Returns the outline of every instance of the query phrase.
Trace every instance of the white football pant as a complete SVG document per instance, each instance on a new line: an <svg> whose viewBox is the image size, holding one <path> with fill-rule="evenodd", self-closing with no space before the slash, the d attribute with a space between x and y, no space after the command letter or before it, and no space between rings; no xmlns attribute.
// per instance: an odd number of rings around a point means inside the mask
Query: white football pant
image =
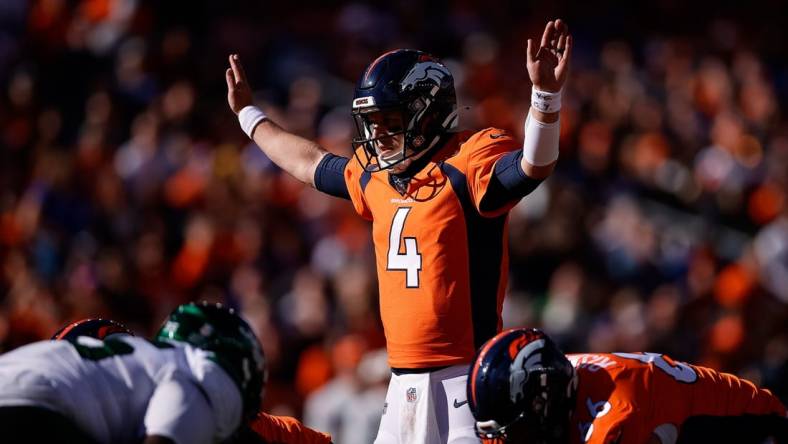
<svg viewBox="0 0 788 444"><path fill-rule="evenodd" d="M458 365L427 373L392 375L389 385L379 430L374 444L477 444L481 442L475 433L475 421L469 408L466 396L466 386L469 365Z"/></svg>

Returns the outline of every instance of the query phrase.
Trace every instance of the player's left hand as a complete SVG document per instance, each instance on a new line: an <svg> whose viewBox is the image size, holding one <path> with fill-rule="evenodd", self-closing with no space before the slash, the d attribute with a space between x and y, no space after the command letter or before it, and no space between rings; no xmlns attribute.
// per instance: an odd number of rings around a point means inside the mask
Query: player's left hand
<svg viewBox="0 0 788 444"><path fill-rule="evenodd" d="M560 19L547 23L539 47L535 47L535 43L529 38L527 42L527 68L531 82L539 90L551 92L558 92L566 81L572 48L572 37L568 32L568 26Z"/></svg>

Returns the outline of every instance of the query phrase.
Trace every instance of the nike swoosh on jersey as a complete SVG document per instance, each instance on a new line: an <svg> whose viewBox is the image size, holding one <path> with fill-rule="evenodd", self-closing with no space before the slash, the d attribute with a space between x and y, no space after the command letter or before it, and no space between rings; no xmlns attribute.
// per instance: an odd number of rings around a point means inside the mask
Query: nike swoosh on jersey
<svg viewBox="0 0 788 444"><path fill-rule="evenodd" d="M454 404L454 408L459 408L468 403L467 399L459 403L457 399L454 399L453 406Z"/></svg>

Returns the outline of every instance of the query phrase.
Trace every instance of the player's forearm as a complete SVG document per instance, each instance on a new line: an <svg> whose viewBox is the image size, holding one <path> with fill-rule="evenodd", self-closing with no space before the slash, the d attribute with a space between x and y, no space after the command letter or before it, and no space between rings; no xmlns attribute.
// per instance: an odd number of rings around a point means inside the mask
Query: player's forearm
<svg viewBox="0 0 788 444"><path fill-rule="evenodd" d="M521 162L521 166L526 175L533 179L540 180L547 178L553 171L555 166L558 152L559 118L559 112L543 112L532 106L529 111L529 116L525 129L524 154Z"/></svg>
<svg viewBox="0 0 788 444"><path fill-rule="evenodd" d="M545 123L553 123L558 121L560 113L558 112L543 112L531 106L529 113L530 112L531 117L536 119L537 121Z"/></svg>
<svg viewBox="0 0 788 444"><path fill-rule="evenodd" d="M288 132L269 119L265 119L254 128L252 135L254 141L269 158L278 166L299 180L313 187L315 171L321 159L327 153L324 149L314 142Z"/></svg>

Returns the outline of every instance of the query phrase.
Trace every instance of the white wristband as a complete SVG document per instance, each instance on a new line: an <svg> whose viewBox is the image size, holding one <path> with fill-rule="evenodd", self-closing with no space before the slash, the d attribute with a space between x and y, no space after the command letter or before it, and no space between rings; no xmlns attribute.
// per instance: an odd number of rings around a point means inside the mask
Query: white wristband
<svg viewBox="0 0 788 444"><path fill-rule="evenodd" d="M238 115L239 122L242 129L247 135L250 138L252 138L252 133L255 127L263 120L267 118L264 112L259 108L253 105L249 105L241 109Z"/></svg>
<svg viewBox="0 0 788 444"><path fill-rule="evenodd" d="M525 123L525 135L523 145L523 156L528 163L535 166L542 166L549 165L558 159L559 153L560 121L549 123L543 123L531 117L530 111Z"/></svg>
<svg viewBox="0 0 788 444"><path fill-rule="evenodd" d="M546 113L558 112L561 108L561 91L555 92L550 92L538 90L535 86L532 89L531 105L539 111Z"/></svg>

